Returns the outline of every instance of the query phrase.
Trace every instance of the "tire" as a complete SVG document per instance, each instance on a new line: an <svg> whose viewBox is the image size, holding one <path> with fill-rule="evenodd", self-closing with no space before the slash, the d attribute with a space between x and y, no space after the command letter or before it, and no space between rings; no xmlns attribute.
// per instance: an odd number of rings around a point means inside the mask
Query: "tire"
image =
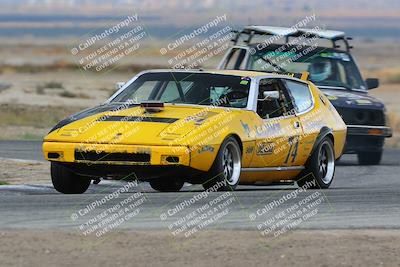
<svg viewBox="0 0 400 267"><path fill-rule="evenodd" d="M308 188L321 189L327 189L331 184L333 180L335 171L335 157L333 144L330 138L327 137L321 141L321 142L312 154L307 163L305 171L302 173L301 177L297 182L298 186L302 187L308 182L314 183L314 179L316 184Z"/></svg>
<svg viewBox="0 0 400 267"><path fill-rule="evenodd" d="M380 152L360 152L357 154L359 163L361 165L379 165L381 162L383 151L378 151Z"/></svg>
<svg viewBox="0 0 400 267"><path fill-rule="evenodd" d="M150 185L154 190L162 192L176 192L180 191L184 184L184 182L183 181L179 181L175 179L167 178L160 178L158 179L154 179L149 181Z"/></svg>
<svg viewBox="0 0 400 267"><path fill-rule="evenodd" d="M229 136L222 144L219 150L215 160L207 176L207 180L203 184L204 189L214 188L218 191L232 191L236 188L239 183L240 174L241 170L241 150L239 145L235 138Z"/></svg>
<svg viewBox="0 0 400 267"><path fill-rule="evenodd" d="M68 194L82 194L90 187L91 179L78 175L74 173L67 168L59 164L51 162L51 176L53 185L56 190L61 193Z"/></svg>

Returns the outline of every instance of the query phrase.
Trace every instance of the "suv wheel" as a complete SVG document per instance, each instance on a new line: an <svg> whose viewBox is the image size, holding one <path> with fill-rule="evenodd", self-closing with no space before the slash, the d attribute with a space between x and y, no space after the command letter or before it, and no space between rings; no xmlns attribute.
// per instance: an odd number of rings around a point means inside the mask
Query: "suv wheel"
<svg viewBox="0 0 400 267"><path fill-rule="evenodd" d="M383 151L378 151L380 152L361 152L357 154L359 163L361 165L379 165L381 161L382 157Z"/></svg>

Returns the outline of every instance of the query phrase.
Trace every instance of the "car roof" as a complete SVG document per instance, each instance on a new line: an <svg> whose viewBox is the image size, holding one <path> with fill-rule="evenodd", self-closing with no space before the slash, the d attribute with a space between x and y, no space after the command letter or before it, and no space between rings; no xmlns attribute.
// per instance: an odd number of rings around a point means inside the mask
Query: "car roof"
<svg viewBox="0 0 400 267"><path fill-rule="evenodd" d="M174 69L152 69L147 71L143 72L146 73L169 72L176 72L197 73L207 73L212 74L229 75L243 77L254 77L265 76L269 74L273 74L274 73L261 72L257 71L241 70L223 70L213 69L209 70L199 69L188 70Z"/></svg>
<svg viewBox="0 0 400 267"><path fill-rule="evenodd" d="M244 76L249 77L253 77L264 76L268 73L264 72L255 71L243 70L211 70L208 72L216 74L228 75L239 76L243 77Z"/></svg>

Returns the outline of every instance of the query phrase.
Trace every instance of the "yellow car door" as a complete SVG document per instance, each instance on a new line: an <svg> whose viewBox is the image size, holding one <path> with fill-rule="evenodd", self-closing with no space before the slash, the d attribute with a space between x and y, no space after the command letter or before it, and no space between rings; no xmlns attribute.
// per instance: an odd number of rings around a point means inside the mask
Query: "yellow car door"
<svg viewBox="0 0 400 267"><path fill-rule="evenodd" d="M316 139L323 124L322 122L324 114L318 111L318 110L315 106L315 102L316 102L310 89L308 83L290 79L283 79L283 82L292 100L293 106L300 125L302 129L303 133L298 140L299 151L298 155L293 163L297 165L305 165L310 155Z"/></svg>
<svg viewBox="0 0 400 267"><path fill-rule="evenodd" d="M251 165L254 167L269 167L292 166L296 166L299 149L299 138L302 134L302 130L298 118L295 116L289 116L273 120L267 119L261 121L257 128L257 134L255 155L253 157L253 161Z"/></svg>
<svg viewBox="0 0 400 267"><path fill-rule="evenodd" d="M256 148L252 160L251 166L255 168L293 166L297 166L298 162L299 146L299 140L302 135L302 129L301 124L293 109L290 96L285 89L285 86L280 79L261 79L259 87L259 93L257 107L257 112L260 118L256 127Z"/></svg>

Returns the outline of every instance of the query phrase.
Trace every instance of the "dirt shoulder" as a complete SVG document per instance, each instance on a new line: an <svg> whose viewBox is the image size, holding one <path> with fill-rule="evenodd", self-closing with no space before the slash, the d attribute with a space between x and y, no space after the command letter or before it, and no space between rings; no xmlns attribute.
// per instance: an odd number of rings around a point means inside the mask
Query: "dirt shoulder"
<svg viewBox="0 0 400 267"><path fill-rule="evenodd" d="M190 238L174 238L168 231L123 231L113 232L100 239L93 237L85 237L76 232L56 231L38 231L25 230L21 231L0 231L0 262L5 266L140 266L181 266L185 265L196 266L369 266L396 266L400 261L400 256L398 252L400 248L400 230L339 230L317 231L295 231L276 240L265 240L256 231L203 231Z"/></svg>
<svg viewBox="0 0 400 267"><path fill-rule="evenodd" d="M0 183L11 184L43 184L50 183L50 163L46 162L33 161L8 159L0 158Z"/></svg>

